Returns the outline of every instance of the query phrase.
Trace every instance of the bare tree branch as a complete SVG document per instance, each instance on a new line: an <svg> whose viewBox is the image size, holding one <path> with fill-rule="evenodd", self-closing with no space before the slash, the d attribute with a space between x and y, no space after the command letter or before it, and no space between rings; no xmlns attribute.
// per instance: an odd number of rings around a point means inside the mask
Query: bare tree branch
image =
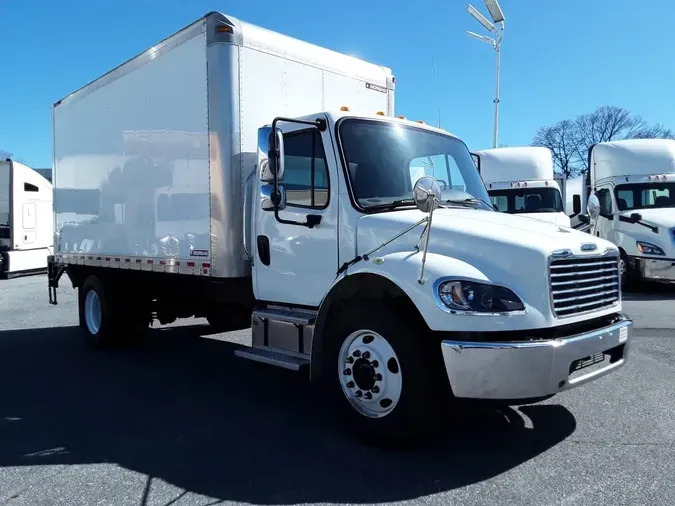
<svg viewBox="0 0 675 506"><path fill-rule="evenodd" d="M635 138L675 138L675 133L661 124L649 125L642 117L633 115L627 110L617 106L605 105L597 108L593 112L579 115L573 120L567 120L561 121L551 126L540 128L535 135L532 144L536 146L545 146L552 150L555 165L558 170L568 176L578 173L584 173L588 167L588 151L592 145L602 142Z"/></svg>
<svg viewBox="0 0 675 506"><path fill-rule="evenodd" d="M567 177L572 175L574 171L572 163L575 152L575 124L569 120L563 120L550 127L543 127L539 129L532 143L535 146L547 147L551 151L555 169Z"/></svg>

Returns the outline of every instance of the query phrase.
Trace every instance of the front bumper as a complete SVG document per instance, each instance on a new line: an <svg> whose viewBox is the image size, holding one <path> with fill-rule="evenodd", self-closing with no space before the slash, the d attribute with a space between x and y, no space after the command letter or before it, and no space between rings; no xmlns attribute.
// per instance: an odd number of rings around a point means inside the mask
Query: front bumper
<svg viewBox="0 0 675 506"><path fill-rule="evenodd" d="M675 260L663 260L649 259L634 257L635 264L637 265L637 269L641 278L646 280L666 282L671 282L675 281Z"/></svg>
<svg viewBox="0 0 675 506"><path fill-rule="evenodd" d="M629 341L629 329L633 323L627 316L621 314L621 320L608 326L584 333L555 339L546 340L510 342L467 342L446 340L441 343L444 362L451 388L455 397L471 399L502 400L530 399L550 396L599 378L623 366L627 357ZM603 361L575 370L582 359L588 359L586 363L596 361L602 356Z"/></svg>

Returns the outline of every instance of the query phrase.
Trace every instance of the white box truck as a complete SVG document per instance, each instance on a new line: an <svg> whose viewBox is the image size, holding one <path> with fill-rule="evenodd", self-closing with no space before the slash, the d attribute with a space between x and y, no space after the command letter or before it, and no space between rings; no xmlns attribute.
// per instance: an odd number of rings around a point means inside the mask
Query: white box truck
<svg viewBox="0 0 675 506"><path fill-rule="evenodd" d="M547 147L507 147L482 150L471 152L493 204L498 211L547 221L570 228L570 218L565 212L564 200L561 186L554 170L552 155Z"/></svg>
<svg viewBox="0 0 675 506"><path fill-rule="evenodd" d="M591 233L598 237L608 240L618 246L621 256L622 280L626 283L637 280L675 282L675 139L630 139L596 144L589 149L589 170L587 174L587 187L593 190L588 202L588 210L592 224Z"/></svg>
<svg viewBox="0 0 675 506"><path fill-rule="evenodd" d="M47 179L30 167L12 159L0 160L0 278L6 279L21 276L45 273L47 269L47 259L53 252L53 240L54 236L52 206L52 185Z"/></svg>
<svg viewBox="0 0 675 506"><path fill-rule="evenodd" d="M60 276L65 272L79 295L79 318L83 333L93 346L113 345L154 321L171 322L177 318L204 317L218 330L252 327L252 344L235 351L240 357L294 370L306 369L322 390L321 400L340 411L360 434L386 439L419 435L434 426L441 403L462 397L508 403L536 402L619 369L626 362L631 321L622 311L617 248L609 242L551 224L495 212L464 141L442 130L394 116L394 78L390 70L257 27L223 14L212 13L53 105L56 251L50 263L49 292L53 304ZM592 274L599 264L613 276L612 296L597 296L598 283ZM446 188L427 175L433 169Z"/></svg>

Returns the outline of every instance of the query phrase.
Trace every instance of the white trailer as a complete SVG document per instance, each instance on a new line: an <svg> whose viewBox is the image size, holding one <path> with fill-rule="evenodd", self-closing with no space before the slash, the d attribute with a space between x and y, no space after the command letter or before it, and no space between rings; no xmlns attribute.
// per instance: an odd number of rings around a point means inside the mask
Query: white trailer
<svg viewBox="0 0 675 506"><path fill-rule="evenodd" d="M213 12L54 105L56 252L50 263L49 293L54 304L59 277L65 272L79 293L79 316L83 334L94 347L115 344L153 323L203 315L219 330L252 327L252 344L234 352L240 357L294 370L306 369L323 390L321 398L355 424L358 433L379 438L417 435L434 427L440 402L465 397L511 403L536 402L616 370L626 362L631 322L622 312L618 273L618 250L611 243L539 220L526 220L495 212L465 143L443 130L393 116L394 78L390 69L355 59ZM595 297L598 287L588 273L599 263L615 273L612 297Z"/></svg>
<svg viewBox="0 0 675 506"><path fill-rule="evenodd" d="M631 139L596 144L589 149L589 169L586 183L593 192L588 204L592 233L617 245L621 254L622 279L624 283L640 279L664 282L675 282L675 139Z"/></svg>
<svg viewBox="0 0 675 506"><path fill-rule="evenodd" d="M8 159L0 162L0 278L5 279L20 276L44 273L47 271L47 261L53 250L52 184L33 169L17 161Z"/></svg>
<svg viewBox="0 0 675 506"><path fill-rule="evenodd" d="M565 212L561 187L555 176L551 151L544 147L505 147L476 151L472 153L493 204L498 211L548 221L566 227L570 227L570 219Z"/></svg>

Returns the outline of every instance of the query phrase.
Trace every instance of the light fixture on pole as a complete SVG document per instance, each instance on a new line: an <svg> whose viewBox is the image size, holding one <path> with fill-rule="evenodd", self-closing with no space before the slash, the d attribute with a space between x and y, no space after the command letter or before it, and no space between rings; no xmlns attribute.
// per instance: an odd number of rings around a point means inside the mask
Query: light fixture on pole
<svg viewBox="0 0 675 506"><path fill-rule="evenodd" d="M500 51L504 30L504 24L505 18L502 10L497 0L483 0L492 20L492 22L486 18L474 7L469 3L467 7L467 12L475 19L488 31L494 34L494 38L478 34L467 30L466 34L491 45L496 52L496 87L494 103L493 148L497 147L498 134L500 78Z"/></svg>

